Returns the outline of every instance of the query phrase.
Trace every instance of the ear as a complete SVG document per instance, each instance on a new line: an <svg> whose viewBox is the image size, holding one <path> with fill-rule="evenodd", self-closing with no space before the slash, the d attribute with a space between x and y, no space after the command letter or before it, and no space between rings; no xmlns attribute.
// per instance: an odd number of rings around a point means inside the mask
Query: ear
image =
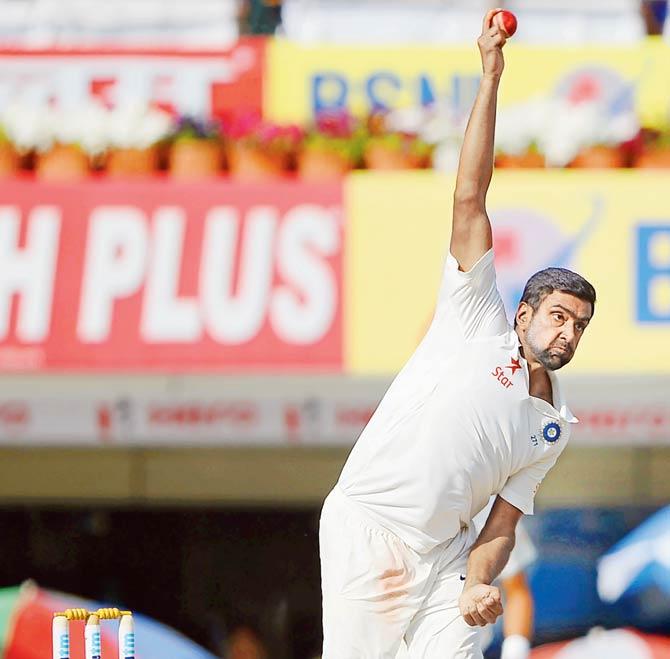
<svg viewBox="0 0 670 659"><path fill-rule="evenodd" d="M526 329L532 317L533 311L532 307L526 302L523 301L519 303L516 314L516 321L517 325L523 329Z"/></svg>

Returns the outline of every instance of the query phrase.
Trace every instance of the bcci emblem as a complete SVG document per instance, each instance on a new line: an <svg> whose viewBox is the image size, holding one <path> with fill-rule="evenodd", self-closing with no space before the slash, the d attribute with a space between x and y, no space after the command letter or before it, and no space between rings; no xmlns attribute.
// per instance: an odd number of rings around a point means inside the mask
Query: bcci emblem
<svg viewBox="0 0 670 659"><path fill-rule="evenodd" d="M548 443L552 444L559 440L562 431L560 424L554 421L550 421L545 423L543 427L542 434L544 440Z"/></svg>

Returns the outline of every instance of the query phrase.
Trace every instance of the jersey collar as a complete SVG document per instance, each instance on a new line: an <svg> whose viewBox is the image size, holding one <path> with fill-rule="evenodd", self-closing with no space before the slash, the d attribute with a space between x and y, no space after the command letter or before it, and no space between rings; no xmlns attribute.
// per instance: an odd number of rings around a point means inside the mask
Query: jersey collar
<svg viewBox="0 0 670 659"><path fill-rule="evenodd" d="M568 423L575 424L580 421L573 415L566 402L563 391L556 373L552 371L547 371L549 377L552 385L554 405L551 405L542 399L528 395L532 404L539 411L553 417L557 416ZM515 330L513 330L516 341L517 354L522 366L527 387L529 388L529 371L527 361L521 354L521 342Z"/></svg>

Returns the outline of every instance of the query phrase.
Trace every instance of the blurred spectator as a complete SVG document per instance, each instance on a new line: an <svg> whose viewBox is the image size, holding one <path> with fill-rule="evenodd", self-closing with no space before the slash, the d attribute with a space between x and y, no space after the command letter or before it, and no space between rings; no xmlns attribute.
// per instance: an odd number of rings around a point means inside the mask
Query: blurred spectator
<svg viewBox="0 0 670 659"><path fill-rule="evenodd" d="M256 34L274 34L281 21L281 0L245 0L241 5L240 14L243 33Z"/></svg>
<svg viewBox="0 0 670 659"><path fill-rule="evenodd" d="M642 0L642 10L648 34L653 35L658 35L662 33L667 14L667 0Z"/></svg>
<svg viewBox="0 0 670 659"><path fill-rule="evenodd" d="M268 659L268 655L259 637L254 630L246 626L240 626L232 631L229 637L228 650L224 659Z"/></svg>

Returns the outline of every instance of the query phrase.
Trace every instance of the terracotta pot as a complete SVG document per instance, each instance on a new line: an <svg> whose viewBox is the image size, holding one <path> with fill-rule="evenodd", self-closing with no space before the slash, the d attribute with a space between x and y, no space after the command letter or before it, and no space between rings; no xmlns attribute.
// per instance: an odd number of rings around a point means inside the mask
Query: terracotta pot
<svg viewBox="0 0 670 659"><path fill-rule="evenodd" d="M618 147L601 145L597 145L582 149L569 165L569 167L578 168L620 168L626 166L626 158L624 152Z"/></svg>
<svg viewBox="0 0 670 659"><path fill-rule="evenodd" d="M519 155L503 153L498 154L495 159L495 166L499 168L524 169L529 168L545 168L546 166L544 155L535 151L528 151Z"/></svg>
<svg viewBox="0 0 670 659"><path fill-rule="evenodd" d="M21 157L11 143L6 141L0 141L0 178L10 177L15 175L21 169Z"/></svg>
<svg viewBox="0 0 670 659"><path fill-rule="evenodd" d="M317 181L339 179L346 175L352 168L352 162L341 154L333 150L323 149L311 148L301 151L298 157L298 172L301 177L306 180Z"/></svg>
<svg viewBox="0 0 670 659"><path fill-rule="evenodd" d="M639 168L646 168L659 169L670 168L670 147L656 147L644 151L634 160L634 167Z"/></svg>
<svg viewBox="0 0 670 659"><path fill-rule="evenodd" d="M288 155L264 150L258 147L238 142L234 142L229 145L227 152L229 169L231 176L239 180L250 181L259 181L280 178L284 175L288 167Z"/></svg>
<svg viewBox="0 0 670 659"><path fill-rule="evenodd" d="M172 177L183 180L190 180L215 176L219 174L222 168L223 152L220 143L214 140L202 139L182 139L174 142L170 148L168 170Z"/></svg>
<svg viewBox="0 0 670 659"><path fill-rule="evenodd" d="M133 178L153 175L158 169L158 148L155 146L143 149L133 148L122 148L110 150L107 155L105 166L105 170L108 175L114 177L129 177Z"/></svg>
<svg viewBox="0 0 670 659"><path fill-rule="evenodd" d="M415 154L406 152L400 149L389 148L383 144L375 143L371 143L366 146L364 153L364 163L367 168L373 170L391 171L409 169L417 169L427 166L427 157L422 157Z"/></svg>
<svg viewBox="0 0 670 659"><path fill-rule="evenodd" d="M49 151L37 154L35 162L35 173L37 178L48 181L74 181L84 179L90 175L90 158L79 146L68 144L56 144Z"/></svg>

